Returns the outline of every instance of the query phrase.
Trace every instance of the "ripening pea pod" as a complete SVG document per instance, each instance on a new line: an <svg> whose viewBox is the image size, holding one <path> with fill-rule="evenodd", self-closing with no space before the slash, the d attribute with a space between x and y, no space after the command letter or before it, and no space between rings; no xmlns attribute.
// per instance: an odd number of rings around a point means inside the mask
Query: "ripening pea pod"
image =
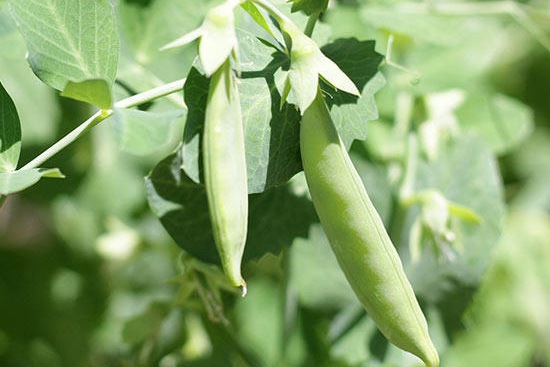
<svg viewBox="0 0 550 367"><path fill-rule="evenodd" d="M332 121L322 93L319 90L312 104L304 112L301 124L300 138L302 161L306 179L316 211L339 264L353 290L369 314L385 337L396 346L417 356L429 367L439 366L439 358L430 338L426 321L409 282L405 274L399 257L375 208L372 203L358 174L353 165Z"/></svg>
<svg viewBox="0 0 550 367"><path fill-rule="evenodd" d="M234 74L232 73L229 58L218 68L211 77L205 115L203 138L203 155L204 177L208 204L214 238L224 272L232 285L242 287L243 297L246 293L246 284L241 274L241 263L246 240L248 215L248 196L244 136L240 102Z"/></svg>

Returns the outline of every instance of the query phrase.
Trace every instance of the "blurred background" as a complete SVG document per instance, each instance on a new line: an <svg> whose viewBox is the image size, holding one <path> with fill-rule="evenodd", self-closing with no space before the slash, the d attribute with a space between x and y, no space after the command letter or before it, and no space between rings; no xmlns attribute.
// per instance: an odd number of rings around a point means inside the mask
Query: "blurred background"
<svg viewBox="0 0 550 367"><path fill-rule="evenodd" d="M315 30L331 39L355 37L361 40L376 40L376 50L387 57L380 70L386 85L375 95L380 118L368 124L367 141L355 141L351 152L380 212L398 242L409 275L425 311L444 367L550 367L550 4L547 0L478 2L450 1L417 2L340 0L332 2ZM313 216L308 233L277 254L268 254L245 265L250 294L244 299L225 285L219 270L189 257L174 242L148 207L144 179L162 157L175 148L174 143L155 155L139 157L120 151L112 125L104 123L47 162L48 166L59 167L66 177L63 181L47 180L8 198L0 210L0 367L120 366L419 366L414 358L386 344L353 297L333 259L321 229ZM192 47L166 55L157 48L198 25L209 2L199 5L187 0L116 1L123 49L118 75L127 85L118 87L119 98L186 75L195 55ZM9 15L6 1L0 1L0 79L16 103L23 127L22 162L27 162L87 118L91 111L86 105L62 98L35 77L25 61L25 45ZM413 199L396 223L395 198L404 193ZM303 178L299 174L287 185L297 197L305 196ZM163 111L179 104L168 99L153 104L151 111ZM414 177L397 185L394 178L406 171ZM461 204L441 211L440 202Z"/></svg>

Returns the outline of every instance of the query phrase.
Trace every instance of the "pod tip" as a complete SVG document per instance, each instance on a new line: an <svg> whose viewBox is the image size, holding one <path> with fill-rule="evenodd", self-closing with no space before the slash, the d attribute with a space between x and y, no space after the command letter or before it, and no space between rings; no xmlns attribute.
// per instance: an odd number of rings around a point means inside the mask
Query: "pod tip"
<svg viewBox="0 0 550 367"><path fill-rule="evenodd" d="M241 297L245 298L244 297L247 295L247 287L246 282L243 281L241 285Z"/></svg>

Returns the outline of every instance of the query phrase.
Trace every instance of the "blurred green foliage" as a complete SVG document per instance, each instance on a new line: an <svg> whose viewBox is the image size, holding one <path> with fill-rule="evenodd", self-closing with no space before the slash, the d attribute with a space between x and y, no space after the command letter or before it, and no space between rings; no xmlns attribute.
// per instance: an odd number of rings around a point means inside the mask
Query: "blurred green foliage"
<svg viewBox="0 0 550 367"><path fill-rule="evenodd" d="M164 166L155 164L174 151L177 142L165 137L183 132L182 95L174 95L149 105L164 126L153 137L156 149L126 127L133 116L118 116L100 125L49 161L48 166L59 167L67 179L45 181L7 199L0 209L0 367L175 366L343 366L420 366L417 360L387 343L352 295L336 264L313 212L302 175L255 198L257 228L244 270L250 293L244 300L227 284L218 268L191 257L176 245L170 225L162 226L154 205L148 206L145 177ZM356 38L376 41L376 51L387 56L381 71L387 83L375 94L379 118L367 124L367 138L352 145L353 160L397 246L429 322L431 332L440 353L443 367L481 366L550 367L550 184L550 5L543 0L512 2L439 2L432 7L419 1L332 1L316 28L320 39ZM131 90L140 91L186 76L197 52L194 46L160 53L158 48L197 26L212 2L183 0L117 1L121 53L117 77ZM25 62L25 45L8 13L6 0L0 3L0 80L16 104L22 126L21 162L27 162L91 115L87 105L60 97L36 78ZM442 204L435 209L419 199L427 190L475 212L482 220L474 224ZM128 97L128 89L115 84L115 99ZM138 128L147 132L147 117L133 110L142 123ZM304 24L304 14L293 13L297 23ZM280 8L289 14L291 5L280 1ZM187 233L179 233L178 244L189 239ZM204 260L215 262L199 247Z"/></svg>

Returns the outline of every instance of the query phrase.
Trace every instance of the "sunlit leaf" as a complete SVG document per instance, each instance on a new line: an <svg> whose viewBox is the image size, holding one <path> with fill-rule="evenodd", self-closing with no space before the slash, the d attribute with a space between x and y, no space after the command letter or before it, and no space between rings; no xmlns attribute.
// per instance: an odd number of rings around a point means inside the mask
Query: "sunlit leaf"
<svg viewBox="0 0 550 367"><path fill-rule="evenodd" d="M64 0L43 1L39 0L9 0L12 13L27 44L29 62L34 72L44 83L63 92L69 82L80 83L90 79L102 79L108 86L112 85L116 74L119 49L119 43L115 20L114 8L109 0L84 0L80 1ZM71 84L69 90L64 92L66 96L81 99L85 96L90 97L88 83L78 86ZM91 103L98 102L94 100L85 100ZM102 105L106 97L101 98Z"/></svg>
<svg viewBox="0 0 550 367"><path fill-rule="evenodd" d="M43 177L54 178L64 178L64 175L57 169L45 169L37 168L35 169L21 170L10 172L0 172L0 194L5 195L21 191L35 184Z"/></svg>
<svg viewBox="0 0 550 367"><path fill-rule="evenodd" d="M164 113L155 113L136 110L124 109L116 109L114 117L114 127L121 149L132 154L142 156L164 151L178 143L182 128L182 121L183 111L171 111Z"/></svg>

